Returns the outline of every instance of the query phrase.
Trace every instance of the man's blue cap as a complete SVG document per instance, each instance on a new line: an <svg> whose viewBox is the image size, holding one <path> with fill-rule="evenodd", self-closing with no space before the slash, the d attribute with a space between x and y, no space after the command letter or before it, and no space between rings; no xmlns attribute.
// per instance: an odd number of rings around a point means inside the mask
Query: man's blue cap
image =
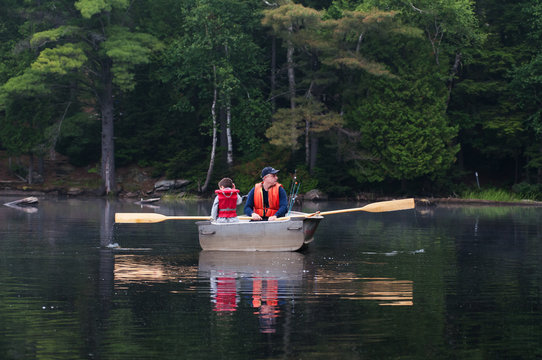
<svg viewBox="0 0 542 360"><path fill-rule="evenodd" d="M261 175L262 180L266 175L271 174L275 174L279 172L279 170L277 170L272 167L266 167L262 170Z"/></svg>

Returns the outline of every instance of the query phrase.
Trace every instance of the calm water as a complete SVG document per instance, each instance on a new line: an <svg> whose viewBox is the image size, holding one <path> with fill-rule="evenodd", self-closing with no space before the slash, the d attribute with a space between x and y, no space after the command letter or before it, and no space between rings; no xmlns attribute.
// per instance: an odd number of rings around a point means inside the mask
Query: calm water
<svg viewBox="0 0 542 360"><path fill-rule="evenodd" d="M113 224L114 212L157 212L168 215L209 215L210 201L142 208L129 202L107 202L103 200L64 200L42 199L33 214L0 205L0 359L542 359L542 208L514 207L434 207L383 214L356 213L329 215L323 220L309 249L300 253L215 253L200 251L196 225L190 221L169 221L156 224ZM363 206L363 203L330 202L304 205L302 211L329 210ZM15 200L0 197L0 203Z"/></svg>

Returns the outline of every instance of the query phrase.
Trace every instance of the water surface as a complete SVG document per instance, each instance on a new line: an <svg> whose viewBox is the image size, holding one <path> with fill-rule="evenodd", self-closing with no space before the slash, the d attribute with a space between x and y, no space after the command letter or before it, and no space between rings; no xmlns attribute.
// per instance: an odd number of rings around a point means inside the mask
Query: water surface
<svg viewBox="0 0 542 360"><path fill-rule="evenodd" d="M196 225L191 221L170 221L154 224L113 224L114 212L156 212L167 215L209 215L211 202L188 202L172 205L156 203L156 207L142 207L129 202L76 199L42 199L34 212L0 207L0 359L398 359L536 359L542 357L542 302L542 209L530 207L424 207L400 212L372 214L360 212L325 216L308 250L292 253L219 253L200 251ZM364 206L361 202L306 203L301 210L311 212ZM1 204L14 199L0 198Z"/></svg>

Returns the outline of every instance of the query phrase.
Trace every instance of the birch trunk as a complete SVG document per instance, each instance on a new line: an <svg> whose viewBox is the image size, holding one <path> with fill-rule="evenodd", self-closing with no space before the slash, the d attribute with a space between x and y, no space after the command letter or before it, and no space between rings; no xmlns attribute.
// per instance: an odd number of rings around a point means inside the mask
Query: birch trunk
<svg viewBox="0 0 542 360"><path fill-rule="evenodd" d="M227 96L226 121L226 125L227 124L226 130L227 142L227 162L229 168L233 165L233 148L231 132L231 98L229 94Z"/></svg>
<svg viewBox="0 0 542 360"><path fill-rule="evenodd" d="M205 182L201 190L203 193L207 190L213 171L214 166L216 149L217 137L217 125L216 112L217 94L216 71L216 67L217 66L213 65L213 75L214 81L213 100L211 108L212 122L213 129L212 138L212 145L210 161L208 170Z"/></svg>

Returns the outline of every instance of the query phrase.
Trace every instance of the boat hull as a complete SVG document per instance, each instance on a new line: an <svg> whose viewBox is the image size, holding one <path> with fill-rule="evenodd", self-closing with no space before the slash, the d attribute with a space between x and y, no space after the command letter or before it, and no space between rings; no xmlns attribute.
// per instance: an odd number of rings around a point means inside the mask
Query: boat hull
<svg viewBox="0 0 542 360"><path fill-rule="evenodd" d="M198 228L200 245L203 250L226 251L296 251L312 241L317 227L322 217L315 216L310 218L300 217L292 217L288 220L276 221L255 221L241 220L237 223L213 223L209 221L204 221L196 222Z"/></svg>

